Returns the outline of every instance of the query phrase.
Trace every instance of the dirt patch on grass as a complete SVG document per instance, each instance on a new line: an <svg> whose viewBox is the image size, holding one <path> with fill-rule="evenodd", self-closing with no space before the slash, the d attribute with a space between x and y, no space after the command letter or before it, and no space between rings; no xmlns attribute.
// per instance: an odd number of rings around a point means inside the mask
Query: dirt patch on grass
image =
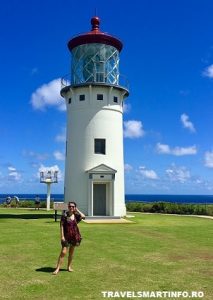
<svg viewBox="0 0 213 300"><path fill-rule="evenodd" d="M170 261L181 261L187 259L189 259L184 255L179 255L171 254L173 255L169 255L168 258Z"/></svg>
<svg viewBox="0 0 213 300"><path fill-rule="evenodd" d="M193 259L191 260L199 260L212 261L213 259L213 255L212 255L208 253L187 253L183 255L177 254L170 254L168 255L168 259L174 261L189 260Z"/></svg>
<svg viewBox="0 0 213 300"><path fill-rule="evenodd" d="M211 261L213 260L213 255L206 253L198 253L197 255L196 253L194 257L200 259L204 260Z"/></svg>
<svg viewBox="0 0 213 300"><path fill-rule="evenodd" d="M207 276L213 277L213 271L209 270L201 270L200 273Z"/></svg>

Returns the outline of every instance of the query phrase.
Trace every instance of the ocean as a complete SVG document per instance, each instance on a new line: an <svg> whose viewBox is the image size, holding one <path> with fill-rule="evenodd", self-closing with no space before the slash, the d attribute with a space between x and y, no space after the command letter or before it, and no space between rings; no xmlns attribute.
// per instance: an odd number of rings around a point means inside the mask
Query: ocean
<svg viewBox="0 0 213 300"><path fill-rule="evenodd" d="M149 195L141 194L126 194L125 197L125 202L136 202L134 201L141 202L170 202L175 203L194 204L213 204L213 195L153 195L147 194ZM0 194L0 204L5 202L6 198L6 197L10 196L11 198L14 196L18 196L20 200L35 200L35 198L36 194ZM63 202L64 198L64 194L51 194L51 200L57 202ZM39 198L40 196L41 201L45 201L46 199L46 194L38 194Z"/></svg>

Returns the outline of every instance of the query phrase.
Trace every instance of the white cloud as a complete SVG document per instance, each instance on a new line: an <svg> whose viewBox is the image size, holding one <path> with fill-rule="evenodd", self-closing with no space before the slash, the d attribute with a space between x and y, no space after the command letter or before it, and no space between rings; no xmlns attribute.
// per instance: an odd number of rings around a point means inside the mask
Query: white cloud
<svg viewBox="0 0 213 300"><path fill-rule="evenodd" d="M57 109L61 111L65 111L66 109L65 101L63 99L60 95L61 85L61 79L58 78L46 84L44 84L40 87L32 94L31 99L30 101L34 109L39 110L43 110L48 106L53 106L57 107Z"/></svg>
<svg viewBox="0 0 213 300"><path fill-rule="evenodd" d="M145 178L154 180L159 179L158 176L154 170L149 170L145 168L147 167L141 166L139 168L140 175L141 173Z"/></svg>
<svg viewBox="0 0 213 300"><path fill-rule="evenodd" d="M161 154L171 154L171 150L169 146L169 145L157 143L157 144L156 148L158 153Z"/></svg>
<svg viewBox="0 0 213 300"><path fill-rule="evenodd" d="M8 179L9 181L18 182L21 180L21 173L16 170L16 168L12 167L8 167L9 174L8 175Z"/></svg>
<svg viewBox="0 0 213 300"><path fill-rule="evenodd" d="M55 151L53 154L56 160L63 160L61 161L65 160L65 156L64 153L63 153L59 151Z"/></svg>
<svg viewBox="0 0 213 300"><path fill-rule="evenodd" d="M129 138L138 138L144 136L145 132L144 133L142 122L140 121L131 120L129 121L125 121L124 124L124 137Z"/></svg>
<svg viewBox="0 0 213 300"><path fill-rule="evenodd" d="M16 168L12 167L8 167L8 170L14 172L12 171L16 171Z"/></svg>
<svg viewBox="0 0 213 300"><path fill-rule="evenodd" d="M61 129L61 133L58 134L55 139L57 142L65 142L66 140L66 128L64 127Z"/></svg>
<svg viewBox="0 0 213 300"><path fill-rule="evenodd" d="M66 111L66 107L65 100L62 100L65 102L63 103L58 106L58 110L62 112Z"/></svg>
<svg viewBox="0 0 213 300"><path fill-rule="evenodd" d="M58 181L60 181L64 178L63 177L62 173L59 167L57 166L59 165L55 165L48 167L47 167L41 164L38 170L37 174L37 178L40 178L40 172L48 173L46 172L50 171L54 173L56 170L58 173Z"/></svg>
<svg viewBox="0 0 213 300"><path fill-rule="evenodd" d="M156 147L157 153L162 154L169 154L177 156L189 155L193 155L197 154L197 149L195 145L194 146L186 147L178 147L170 148L170 146L166 144L162 144L158 143Z"/></svg>
<svg viewBox="0 0 213 300"><path fill-rule="evenodd" d="M37 153L33 151L29 150L31 151L23 150L22 154L24 155L22 156L29 157L30 157L37 160L41 161L46 160L49 156L49 154L45 153Z"/></svg>
<svg viewBox="0 0 213 300"><path fill-rule="evenodd" d="M209 168L213 168L213 151L209 152L211 151L206 151L208 152L205 152L204 158L205 166Z"/></svg>
<svg viewBox="0 0 213 300"><path fill-rule="evenodd" d="M197 154L197 149L195 145L194 146L188 147L176 147L173 149L172 150L172 154L176 156L190 155L194 155Z"/></svg>
<svg viewBox="0 0 213 300"><path fill-rule="evenodd" d="M133 168L131 165L127 164L125 164L124 166L124 170L127 172L129 172L134 169Z"/></svg>
<svg viewBox="0 0 213 300"><path fill-rule="evenodd" d="M126 104L124 101L123 110L124 113L129 113L131 109L131 105L130 104Z"/></svg>
<svg viewBox="0 0 213 300"><path fill-rule="evenodd" d="M188 171L186 167L178 167L174 165L172 165L171 168L170 168L166 170L166 174L171 181L175 181L177 182L184 183L191 178L191 176L189 170Z"/></svg>
<svg viewBox="0 0 213 300"><path fill-rule="evenodd" d="M207 67L206 68L203 73L203 75L209 78L213 78L213 64Z"/></svg>
<svg viewBox="0 0 213 300"><path fill-rule="evenodd" d="M194 126L192 122L190 121L189 120L189 116L184 113L183 113L180 118L184 128L187 128L190 132L194 132L196 131Z"/></svg>

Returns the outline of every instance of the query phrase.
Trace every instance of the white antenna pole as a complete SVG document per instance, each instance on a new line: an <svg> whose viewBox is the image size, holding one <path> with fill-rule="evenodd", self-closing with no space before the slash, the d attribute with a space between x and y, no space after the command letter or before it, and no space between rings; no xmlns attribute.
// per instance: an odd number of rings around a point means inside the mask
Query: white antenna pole
<svg viewBox="0 0 213 300"><path fill-rule="evenodd" d="M51 183L47 183L47 193L46 206L46 210L49 211L50 209L50 201L51 187Z"/></svg>
<svg viewBox="0 0 213 300"><path fill-rule="evenodd" d="M58 181L58 171L54 171L48 170L50 171L44 171L40 172L40 181L41 183L45 183L47 186L47 191L46 206L46 210L49 211L50 209L51 190L51 184L53 183L57 183Z"/></svg>

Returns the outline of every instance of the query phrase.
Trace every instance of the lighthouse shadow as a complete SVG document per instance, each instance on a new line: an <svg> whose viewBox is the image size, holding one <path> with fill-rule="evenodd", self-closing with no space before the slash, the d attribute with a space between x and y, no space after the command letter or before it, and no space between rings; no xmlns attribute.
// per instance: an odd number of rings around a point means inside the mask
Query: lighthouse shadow
<svg viewBox="0 0 213 300"><path fill-rule="evenodd" d="M17 214L19 213L14 214L10 213L12 214L6 213L8 214L0 214L0 219L53 219L53 215L49 214L32 214L34 213L26 214Z"/></svg>

